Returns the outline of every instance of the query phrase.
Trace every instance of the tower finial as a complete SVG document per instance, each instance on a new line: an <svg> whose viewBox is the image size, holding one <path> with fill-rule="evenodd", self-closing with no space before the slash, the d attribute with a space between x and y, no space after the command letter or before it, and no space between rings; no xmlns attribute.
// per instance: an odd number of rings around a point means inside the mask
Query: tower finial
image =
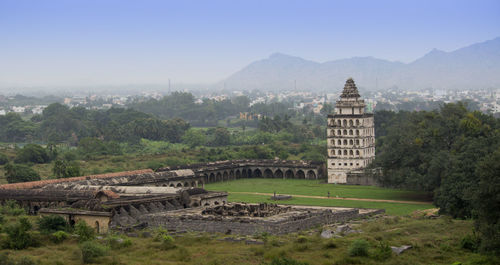
<svg viewBox="0 0 500 265"><path fill-rule="evenodd" d="M360 96L360 95L352 77L349 77L346 82L342 93L340 96L342 98L359 98Z"/></svg>

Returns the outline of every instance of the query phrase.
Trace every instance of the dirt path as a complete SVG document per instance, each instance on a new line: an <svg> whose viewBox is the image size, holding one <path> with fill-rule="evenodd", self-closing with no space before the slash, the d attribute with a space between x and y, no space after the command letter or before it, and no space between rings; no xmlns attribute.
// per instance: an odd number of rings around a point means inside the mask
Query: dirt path
<svg viewBox="0 0 500 265"><path fill-rule="evenodd" d="M414 201L391 200L377 199L353 198L336 197L314 196L306 195L302 195L286 194L294 197L303 198L325 199L340 200L362 201L375 202L388 202L393 203L414 204L429 205L432 204L428 202ZM272 196L275 194L269 193L247 192L229 192L228 193L240 194L259 195Z"/></svg>

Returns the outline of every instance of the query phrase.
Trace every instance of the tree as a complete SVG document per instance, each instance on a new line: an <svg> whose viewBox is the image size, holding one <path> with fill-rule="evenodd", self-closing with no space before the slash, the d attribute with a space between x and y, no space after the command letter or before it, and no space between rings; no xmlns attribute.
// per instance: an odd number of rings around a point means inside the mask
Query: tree
<svg viewBox="0 0 500 265"><path fill-rule="evenodd" d="M479 185L473 197L473 203L477 217L475 224L481 236L481 242L480 249L486 252L493 252L497 255L500 255L500 212L497 210L500 209L500 154L500 148L490 156L487 156L479 165L476 171L476 175L479 179Z"/></svg>
<svg viewBox="0 0 500 265"><path fill-rule="evenodd" d="M191 129L186 132L182 138L183 142L188 145L192 148L205 145L207 141L205 133L201 130L193 129Z"/></svg>
<svg viewBox="0 0 500 265"><path fill-rule="evenodd" d="M4 165L8 163L9 161L7 155L6 155L2 153L0 153L0 165Z"/></svg>
<svg viewBox="0 0 500 265"><path fill-rule="evenodd" d="M60 160L56 160L54 163L53 170L52 170L54 174L57 178L65 178L74 177L82 175L81 172L79 164L75 161Z"/></svg>
<svg viewBox="0 0 500 265"><path fill-rule="evenodd" d="M214 137L212 143L212 145L217 146L222 146L229 145L230 143L230 134L228 130L225 128L219 127L215 129L214 133Z"/></svg>
<svg viewBox="0 0 500 265"><path fill-rule="evenodd" d="M8 182L9 183L14 183L32 181L36 181L41 179L38 173L28 166L19 164L12 164L8 163L10 164L5 165L4 169L6 170L5 175Z"/></svg>
<svg viewBox="0 0 500 265"><path fill-rule="evenodd" d="M43 164L41 163L46 163L50 162L50 156L48 151L39 145L35 144L27 144L22 148L18 150L15 161L18 163L30 163L28 162Z"/></svg>

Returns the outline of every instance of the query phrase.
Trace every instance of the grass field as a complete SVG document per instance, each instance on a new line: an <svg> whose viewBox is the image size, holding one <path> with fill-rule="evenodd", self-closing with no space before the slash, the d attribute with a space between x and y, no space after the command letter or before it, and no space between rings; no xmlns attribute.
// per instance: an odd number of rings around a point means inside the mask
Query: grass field
<svg viewBox="0 0 500 265"><path fill-rule="evenodd" d="M241 179L232 181L215 183L204 185L207 190L216 190L229 192L228 200L234 202L238 201L258 203L259 202L276 202L271 200L269 196L252 194L242 194L237 192L247 192L270 193L297 195L322 196L325 199L313 198L303 198L295 197L290 200L284 201L278 203L287 204L327 206L367 208L376 208L385 209L388 215L407 215L414 211L433 208L433 205L428 201L429 195L411 191L384 188L368 186L338 185L322 183L318 180L276 179ZM402 203L369 201L349 200L349 198L373 199L378 200L415 201L415 203ZM342 200L326 198L329 191L331 197L347 198Z"/></svg>

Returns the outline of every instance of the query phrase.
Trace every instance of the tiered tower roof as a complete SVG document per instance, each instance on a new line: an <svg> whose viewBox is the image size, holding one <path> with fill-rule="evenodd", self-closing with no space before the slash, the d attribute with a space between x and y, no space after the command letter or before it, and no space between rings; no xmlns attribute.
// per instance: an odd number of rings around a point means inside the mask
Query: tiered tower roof
<svg viewBox="0 0 500 265"><path fill-rule="evenodd" d="M340 96L342 98L359 98L360 96L360 95L356 86L353 79L352 78L348 78L346 82L342 93Z"/></svg>

